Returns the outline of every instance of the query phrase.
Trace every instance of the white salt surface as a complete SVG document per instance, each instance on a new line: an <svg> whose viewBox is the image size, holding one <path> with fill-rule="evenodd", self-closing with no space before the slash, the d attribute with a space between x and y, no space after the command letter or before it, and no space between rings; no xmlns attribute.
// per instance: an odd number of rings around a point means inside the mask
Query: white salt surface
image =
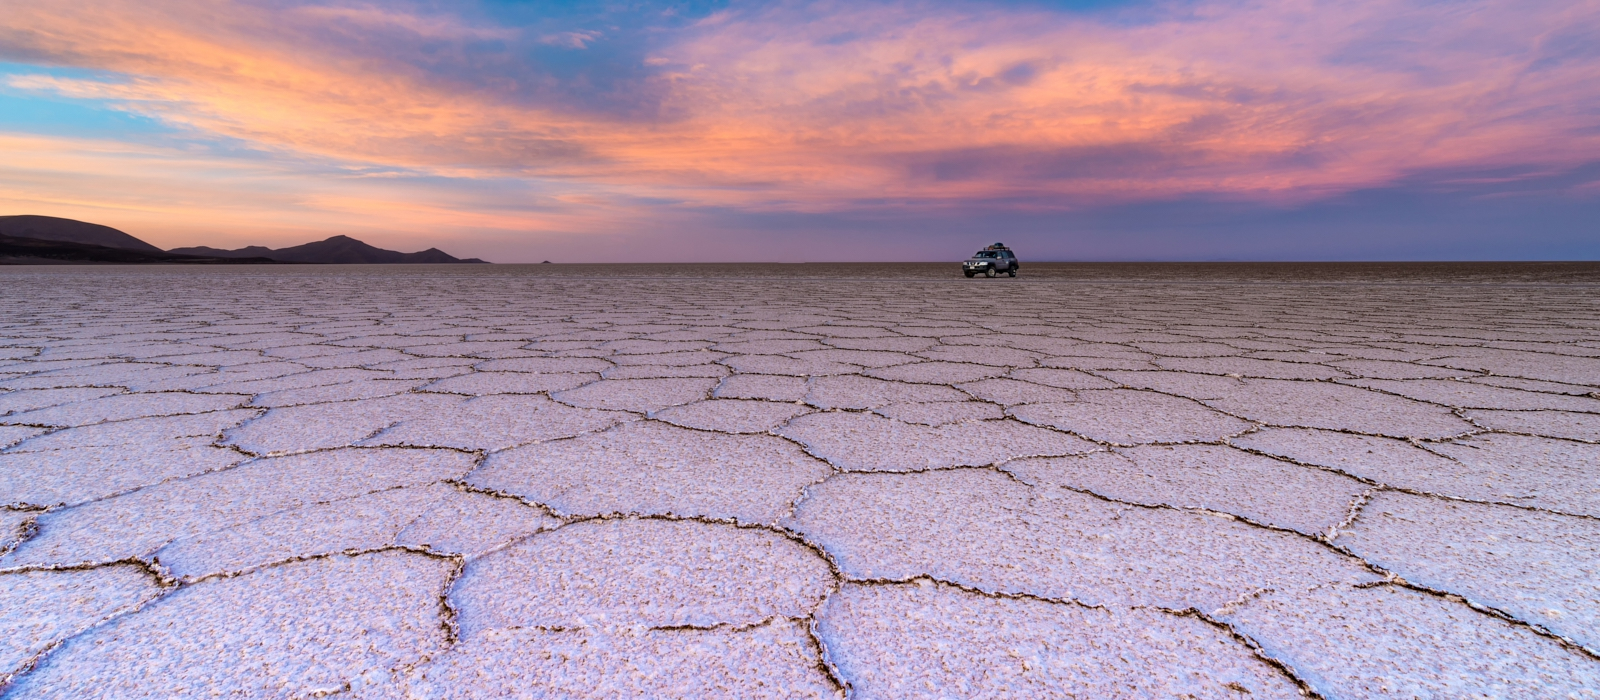
<svg viewBox="0 0 1600 700"><path fill-rule="evenodd" d="M105 562L150 555L173 540L243 524L281 511L402 486L417 486L462 477L472 467L473 459L463 453L436 450L349 449L259 460L235 468L172 481L109 498L43 514L37 520L38 533L0 560L0 566L69 565Z"/></svg>
<svg viewBox="0 0 1600 700"><path fill-rule="evenodd" d="M761 433L773 430L796 416L810 412L810 408L788 403L731 399L703 401L665 409L656 413L655 417L659 420L685 427L732 433Z"/></svg>
<svg viewBox="0 0 1600 700"><path fill-rule="evenodd" d="M847 585L831 599L819 615L819 632L841 673L852 680L856 698L939 697L1294 697L1298 690L1288 678L1214 627L1196 618L1149 610L1106 610L1017 598L989 597L922 579L906 585Z"/></svg>
<svg viewBox="0 0 1600 700"><path fill-rule="evenodd" d="M1455 592L1479 604L1498 609L1572 639L1592 649L1600 649L1600 541L1600 520L1485 504L1444 500L1390 492L1375 495L1356 522L1336 541L1378 565L1422 586Z"/></svg>
<svg viewBox="0 0 1600 700"><path fill-rule="evenodd" d="M831 469L793 444L768 435L731 435L684 429L658 423L635 423L606 432L519 448L494 455L468 477L469 483L549 505L555 512L572 515L637 514L665 514L732 519L747 523L771 523L784 513L804 487L825 477Z"/></svg>
<svg viewBox="0 0 1600 700"><path fill-rule="evenodd" d="M809 548L769 531L726 527L702 522L627 519L587 521L540 534L469 564L451 597L460 612L462 635L474 639L487 630L526 627L553 629L593 628L749 626L774 617L803 618L819 604L833 581L826 563Z"/></svg>
<svg viewBox="0 0 1600 700"><path fill-rule="evenodd" d="M780 620L751 629L734 628L645 630L609 634L590 630L550 631L535 629L494 630L475 639L462 641L449 652L387 684L362 689L355 697L368 698L402 697L441 700L518 697L532 694L562 698L599 698L638 697L772 699L844 697L822 670L819 654L803 623Z"/></svg>
<svg viewBox="0 0 1600 700"><path fill-rule="evenodd" d="M1357 496L1367 489L1365 484L1337 474L1238 452L1227 447L1209 445L1143 446L1112 453L1101 452L1079 457L1021 460L1005 464L1004 469L1029 483L1058 485L1132 503L1209 509L1243 517L1255 522L1291 529L1315 537L1345 519Z"/></svg>
<svg viewBox="0 0 1600 700"><path fill-rule="evenodd" d="M123 565L88 570L32 571L0 576L0 684L49 647L119 612L126 611L160 595L163 591L154 578L137 567Z"/></svg>
<svg viewBox="0 0 1600 700"><path fill-rule="evenodd" d="M1384 284L1318 284L1291 277L1182 277L1150 267L1138 280L1025 273L1015 281L952 277L843 279L830 269L725 267L721 277L669 268L519 267L245 268L0 268L0 694L9 697L706 697L1298 697L1302 685L1326 697L1600 697L1599 495L1600 303L1591 289L1542 278L1386 279Z"/></svg>
<svg viewBox="0 0 1600 700"><path fill-rule="evenodd" d="M1046 403L1022 405L1009 409L1010 414L1025 422L1072 432L1090 439L1123 445L1170 442L1213 441L1242 432L1250 427L1249 423L1213 410L1193 400L1146 391L1108 390L1076 392L1076 400L1069 403Z"/></svg>
<svg viewBox="0 0 1600 700"><path fill-rule="evenodd" d="M1366 587L1326 586L1308 591L1272 591L1220 618L1258 642L1269 657L1282 661L1324 697L1349 698L1432 697L1511 697L1594 698L1600 677L1596 657L1446 599L1393 586Z"/></svg>
<svg viewBox="0 0 1600 700"><path fill-rule="evenodd" d="M1056 487L1032 488L990 470L949 470L923 474L843 474L813 488L787 524L830 552L847 578L866 580L903 580L921 575L999 593L1015 593L1122 606L1151 605L1175 609L1213 610L1263 587L1303 588L1333 581L1364 581L1376 578L1355 561L1303 537L1204 514L1124 505Z"/></svg>
<svg viewBox="0 0 1600 700"><path fill-rule="evenodd" d="M452 566L451 562L403 552L382 552L353 557L340 556L296 562L238 577L212 580L179 589L133 615L124 616L69 641L17 681L8 694L22 698L173 698L213 694L258 697L299 697L338 690L351 678L414 662L445 647L445 631L438 622L439 598Z"/></svg>
<svg viewBox="0 0 1600 700"><path fill-rule="evenodd" d="M867 413L831 412L798 417L777 432L806 446L810 452L847 471L917 471L955 466L984 466L1023 456L1083 453L1098 449L1094 444L1073 436L1008 421L972 421L932 427Z"/></svg>
<svg viewBox="0 0 1600 700"><path fill-rule="evenodd" d="M147 449L132 449L122 446L101 446L0 454L0 505L43 507L76 504L113 495L168 480L233 467L248 458L233 450L211 446L206 438L188 438L153 444Z"/></svg>

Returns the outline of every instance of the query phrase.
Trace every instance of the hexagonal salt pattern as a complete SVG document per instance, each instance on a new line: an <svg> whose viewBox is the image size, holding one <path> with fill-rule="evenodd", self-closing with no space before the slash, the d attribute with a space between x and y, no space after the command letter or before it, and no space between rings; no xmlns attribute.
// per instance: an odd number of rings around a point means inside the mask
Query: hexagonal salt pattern
<svg viewBox="0 0 1600 700"><path fill-rule="evenodd" d="M897 273L855 280L821 268L731 267L720 278L668 268L403 267L355 271L335 268L0 268L0 694L9 697L708 697L1593 697L1600 684L1600 571L1593 566L1600 538L1600 299L1562 277L1480 276L1469 286L1376 276L1330 285L1270 274L1134 269L985 280Z"/></svg>
<svg viewBox="0 0 1600 700"><path fill-rule="evenodd" d="M855 698L935 697L1295 697L1296 684L1222 630L1198 618L1152 610L1113 610L1058 604L1026 598L991 597L920 579L908 584L880 585L849 584L830 600L819 616L819 634L843 676L851 679Z"/></svg>

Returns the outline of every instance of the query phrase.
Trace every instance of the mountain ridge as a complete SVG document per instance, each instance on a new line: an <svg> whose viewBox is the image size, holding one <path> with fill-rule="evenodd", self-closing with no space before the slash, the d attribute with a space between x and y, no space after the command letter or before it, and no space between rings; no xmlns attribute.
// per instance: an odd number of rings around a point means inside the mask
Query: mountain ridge
<svg viewBox="0 0 1600 700"><path fill-rule="evenodd" d="M122 231L106 226L70 219L38 215L10 215L0 217L0 235L16 238L26 238L98 246L151 253L161 253L161 249Z"/></svg>
<svg viewBox="0 0 1600 700"><path fill-rule="evenodd" d="M382 249L349 236L337 235L323 240L280 249L252 246L231 250L202 246L180 247L166 251L124 232L107 226L63 218L38 215L0 215L0 236L9 239L8 248L18 252L9 256L54 261L150 263L157 262L194 262L340 264L488 264L478 258L458 259L436 248L410 253ZM28 244L26 240L46 241L61 244L53 246ZM142 255L123 255L107 252L112 250L131 251Z"/></svg>
<svg viewBox="0 0 1600 700"><path fill-rule="evenodd" d="M487 262L477 258L459 259L433 248L413 253L404 253L378 248L349 236L337 235L323 240L281 249L271 249L260 246L253 246L232 250L226 250L200 246L171 249L172 253L218 257L264 257L284 262L334 264L444 264L459 263L482 264Z"/></svg>
<svg viewBox="0 0 1600 700"><path fill-rule="evenodd" d="M0 235L0 265L121 264L225 264L229 265L248 264L281 264L276 261L261 257L225 257L188 255L165 252L158 249L150 251L39 238Z"/></svg>

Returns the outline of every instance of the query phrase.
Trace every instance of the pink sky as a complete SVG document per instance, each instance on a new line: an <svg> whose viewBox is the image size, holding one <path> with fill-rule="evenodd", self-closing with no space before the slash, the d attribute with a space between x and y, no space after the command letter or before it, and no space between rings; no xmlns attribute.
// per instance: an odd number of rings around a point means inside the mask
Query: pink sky
<svg viewBox="0 0 1600 700"><path fill-rule="evenodd" d="M1496 179L1525 180L1569 172L1600 160L1600 2L1219 2L1139 4L1081 13L1039 6L920 3L735 3L687 17L640 11L630 26L572 17L512 17L496 6L143 0L54 3L0 0L3 97L140 115L148 129L71 129L0 123L0 211L74 217L117 226L159 245L288 245L339 233L406 250L436 245L461 255L540 257L541 246L621 246L642 260L728 239L755 256L803 254L806 238L761 239L762 216L829 226L835 218L1035 216L1196 198L1247 207L1292 208L1373 189L1474 187ZM1592 203L1600 189L1590 181L1562 184L1547 194Z"/></svg>

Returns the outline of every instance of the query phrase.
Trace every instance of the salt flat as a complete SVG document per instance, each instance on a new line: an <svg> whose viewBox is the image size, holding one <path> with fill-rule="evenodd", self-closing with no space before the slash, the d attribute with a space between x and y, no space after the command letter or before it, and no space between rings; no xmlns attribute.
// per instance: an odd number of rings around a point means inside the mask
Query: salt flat
<svg viewBox="0 0 1600 700"><path fill-rule="evenodd" d="M963 280L954 266L750 266L0 268L0 693L7 697L805 697L1600 697L1600 272L1593 266L1029 266L1019 279Z"/></svg>

